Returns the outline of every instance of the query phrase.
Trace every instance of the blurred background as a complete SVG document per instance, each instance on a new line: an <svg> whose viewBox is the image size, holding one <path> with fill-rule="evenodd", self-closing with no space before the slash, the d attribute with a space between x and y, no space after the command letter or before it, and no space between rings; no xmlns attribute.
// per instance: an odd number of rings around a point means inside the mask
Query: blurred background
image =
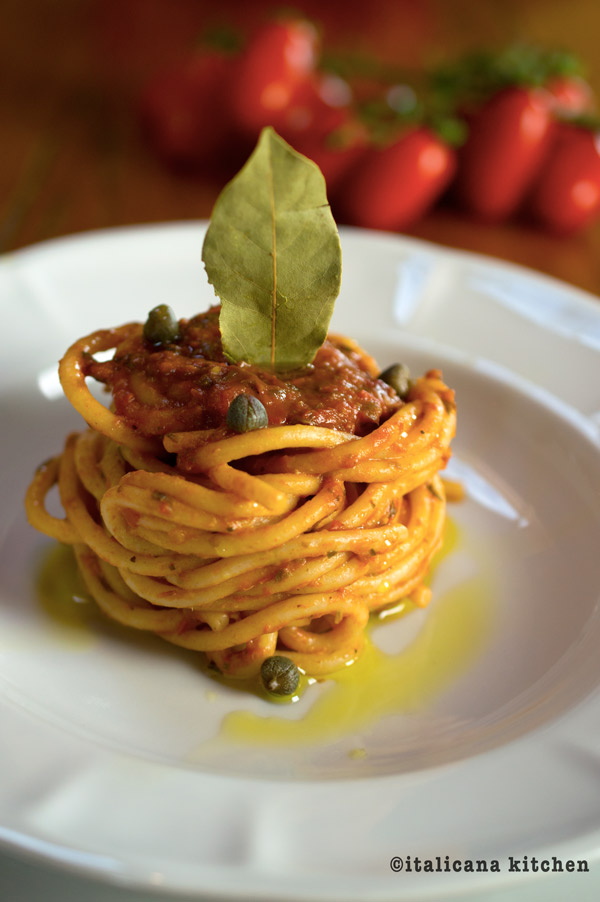
<svg viewBox="0 0 600 902"><path fill-rule="evenodd" d="M600 7L594 0L385 0L330 2L304 0L289 6L261 0L250 2L190 0L4 0L0 47L1 84L0 251L83 230L143 223L208 217L219 190L249 154L263 121L272 121L285 137L323 165L338 222L382 228L523 263L600 294L600 169L596 136L596 96L600 96L600 61L597 53ZM502 180L514 178L541 129L545 141L514 197L501 210L492 196ZM539 113L539 92L552 88L553 100ZM577 56L580 66L558 61L558 50ZM497 174L491 166L497 156L513 172ZM495 99L497 110L481 123L480 112ZM515 128L517 103L527 106L526 115ZM513 190L500 184L500 208ZM503 106L498 96L519 93Z"/></svg>

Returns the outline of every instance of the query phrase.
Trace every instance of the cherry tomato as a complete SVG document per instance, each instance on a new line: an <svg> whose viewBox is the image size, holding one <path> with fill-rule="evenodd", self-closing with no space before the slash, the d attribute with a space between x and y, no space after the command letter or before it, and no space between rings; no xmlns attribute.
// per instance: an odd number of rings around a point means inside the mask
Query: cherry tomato
<svg viewBox="0 0 600 902"><path fill-rule="evenodd" d="M454 194L460 205L480 218L490 221L499 221L511 215L517 208L530 185L549 145L553 122L548 95L544 90L514 86L507 88L494 95L468 118L468 136L458 155L459 159Z"/></svg>
<svg viewBox="0 0 600 902"><path fill-rule="evenodd" d="M315 73L299 84L291 96L288 104L278 117L277 130L281 136L294 146L310 141L317 142L324 136L342 125L347 117L348 104L350 100L350 90L343 80Z"/></svg>
<svg viewBox="0 0 600 902"><path fill-rule="evenodd" d="M325 178L330 201L337 201L337 190L345 175L364 153L368 145L368 133L366 127L348 110L344 110L344 120L325 135L308 134L295 140L295 147L318 165Z"/></svg>
<svg viewBox="0 0 600 902"><path fill-rule="evenodd" d="M549 230L559 234L571 233L583 228L600 215L600 132L581 126L566 123L559 126L556 137L540 171L527 203L527 209L535 220Z"/></svg>
<svg viewBox="0 0 600 902"><path fill-rule="evenodd" d="M554 114L561 117L575 117L590 113L594 107L594 97L590 84L578 76L557 76L549 80L545 85L545 89L550 96L550 100Z"/></svg>
<svg viewBox="0 0 600 902"><path fill-rule="evenodd" d="M318 42L316 29L306 20L293 20L271 22L261 27L250 41L238 60L234 73L230 103L233 116L240 127L250 135L256 135L265 125L271 125L280 133L286 128L286 117L295 94L313 73L316 61Z"/></svg>
<svg viewBox="0 0 600 902"><path fill-rule="evenodd" d="M405 228L422 216L433 204L449 184L455 170L455 151L426 127L420 126L407 131L386 146L370 148L358 161L350 171L342 186L345 195L341 203L343 212L349 222L356 225L383 230L397 230Z"/></svg>
<svg viewBox="0 0 600 902"><path fill-rule="evenodd" d="M317 163L321 169L330 190L341 177L367 145L367 130L356 117L350 105L351 92L347 83L336 77L316 73L300 87L293 97L280 126L280 133L291 145Z"/></svg>
<svg viewBox="0 0 600 902"><path fill-rule="evenodd" d="M157 152L169 163L195 166L214 161L229 139L231 128L225 102L225 93L231 65L230 56L217 51L207 51L193 56L167 72L159 75L148 85L141 98L141 115L143 127Z"/></svg>

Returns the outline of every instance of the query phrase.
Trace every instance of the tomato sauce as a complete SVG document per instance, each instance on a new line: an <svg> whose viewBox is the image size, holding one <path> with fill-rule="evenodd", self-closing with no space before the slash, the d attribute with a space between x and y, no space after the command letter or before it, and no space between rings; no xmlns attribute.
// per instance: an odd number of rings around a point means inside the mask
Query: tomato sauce
<svg viewBox="0 0 600 902"><path fill-rule="evenodd" d="M99 362L91 358L86 365L86 374L105 384L112 391L116 413L145 435L161 435L167 432L224 428L229 403L239 394L246 393L259 397L267 412L270 425L291 424L316 425L359 435L367 434L403 404L392 388L374 376L368 358L342 338L329 338L320 348L312 364L298 370L278 374L243 362L231 363L224 357L219 329L219 306L180 322L180 338L166 345L154 345L143 337L142 330L119 345L111 361Z"/></svg>

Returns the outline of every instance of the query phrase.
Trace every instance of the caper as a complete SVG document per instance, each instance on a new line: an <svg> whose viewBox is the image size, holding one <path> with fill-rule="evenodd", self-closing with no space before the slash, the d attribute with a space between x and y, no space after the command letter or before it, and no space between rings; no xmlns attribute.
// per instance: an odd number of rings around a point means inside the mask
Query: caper
<svg viewBox="0 0 600 902"><path fill-rule="evenodd" d="M239 433L243 433L268 426L268 417L266 409L259 399L251 395L243 394L239 394L231 402L228 409L226 419L227 427L232 431Z"/></svg>
<svg viewBox="0 0 600 902"><path fill-rule="evenodd" d="M154 344L168 344L177 340L180 336L179 324L171 308L167 304L162 304L155 307L150 311L143 329L143 337Z"/></svg>
<svg viewBox="0 0 600 902"><path fill-rule="evenodd" d="M379 375L379 379L391 386L396 392L400 398L405 399L411 386L410 377L410 372L407 366L403 364L397 363L387 368Z"/></svg>
<svg viewBox="0 0 600 902"><path fill-rule="evenodd" d="M264 687L269 693L282 696L292 695L298 687L300 675L298 669L294 663L290 658L280 655L275 655L267 658L263 661L261 668L261 677Z"/></svg>

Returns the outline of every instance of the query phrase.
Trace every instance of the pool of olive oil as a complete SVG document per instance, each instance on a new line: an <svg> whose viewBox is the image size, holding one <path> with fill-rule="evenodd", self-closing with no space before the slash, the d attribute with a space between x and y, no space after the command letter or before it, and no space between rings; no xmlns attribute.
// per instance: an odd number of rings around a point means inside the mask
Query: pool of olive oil
<svg viewBox="0 0 600 902"><path fill-rule="evenodd" d="M94 642L93 624L98 621L100 614L86 588L77 566L72 547L56 543L51 546L42 559L36 573L37 599L52 628L55 635L62 642L75 648L85 648Z"/></svg>
<svg viewBox="0 0 600 902"><path fill-rule="evenodd" d="M489 576L480 572L435 599L427 610L419 612L410 601L403 601L372 616L363 652L354 663L327 678L310 699L313 688L305 677L301 682L303 716L289 718L289 705L271 704L269 713L263 716L240 707L223 718L219 738L236 744L251 745L304 745L325 743L374 724L387 715L421 710L465 673L484 647L491 621ZM77 567L71 548L56 544L45 556L37 573L37 592L40 605L60 639L75 649L89 647L98 631L106 635L106 620L87 593ZM399 653L390 654L377 647L377 633L384 623L407 616L421 618L422 624L414 639ZM448 519L443 547L435 558L433 569L463 542L454 520ZM250 686L240 685L239 697L243 699L247 690L257 695L258 685L254 680Z"/></svg>
<svg viewBox="0 0 600 902"><path fill-rule="evenodd" d="M359 658L351 665L327 678L325 689L299 719L282 718L277 710L264 717L245 710L237 710L224 718L220 736L236 743L259 745L283 745L314 744L330 741L372 725L387 715L420 711L465 673L484 647L491 624L489 577L478 573L436 598L429 609L419 613L409 600L372 617L365 646ZM415 638L401 652L389 654L376 647L377 628L388 618L405 616L412 612L423 619L423 624ZM448 519L444 544L434 561L434 567L461 543L461 536L455 522Z"/></svg>

